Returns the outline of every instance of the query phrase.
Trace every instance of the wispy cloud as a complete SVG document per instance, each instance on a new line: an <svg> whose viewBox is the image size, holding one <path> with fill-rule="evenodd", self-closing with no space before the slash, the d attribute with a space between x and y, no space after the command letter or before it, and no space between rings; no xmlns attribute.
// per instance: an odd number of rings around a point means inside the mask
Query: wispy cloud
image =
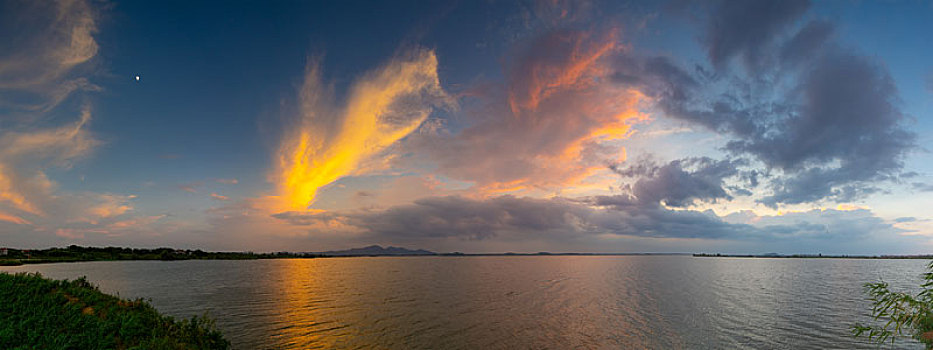
<svg viewBox="0 0 933 350"><path fill-rule="evenodd" d="M437 74L437 58L432 50L416 49L402 53L381 67L361 77L350 87L345 103L336 103L333 88L322 83L318 61L309 61L304 83L299 92L300 107L294 123L284 135L277 156L277 165L271 177L278 186L282 209L304 209L313 203L318 189L344 176L355 174L362 163L413 131L428 117L433 107L445 102L447 98L440 85Z"/></svg>
<svg viewBox="0 0 933 350"><path fill-rule="evenodd" d="M225 201L229 200L230 199L226 196L220 195L216 193L212 193L210 194L211 198L218 200Z"/></svg>
<svg viewBox="0 0 933 350"><path fill-rule="evenodd" d="M198 193L197 188L198 188L204 185L204 183L199 181L198 182L194 182L182 184L178 185L178 188L183 191L191 193Z"/></svg>
<svg viewBox="0 0 933 350"><path fill-rule="evenodd" d="M22 218L8 213L2 212L0 212L0 221L10 222L11 223L23 225L31 225L31 222L28 221Z"/></svg>
<svg viewBox="0 0 933 350"><path fill-rule="evenodd" d="M26 112L44 112L56 107L75 91L100 89L74 71L97 56L98 44L93 36L97 31L97 13L86 1L63 1L13 3L9 5L9 10L0 16L0 25L5 33L19 33L20 37L15 47L4 47L4 53L0 55L0 91L15 91L22 94L32 94L35 98L12 101L0 98L0 106Z"/></svg>
<svg viewBox="0 0 933 350"><path fill-rule="evenodd" d="M46 177L43 169L50 167L68 168L73 162L87 155L99 142L89 134L85 126L91 117L89 108L82 110L81 118L72 125L22 132L12 131L0 133L0 205L6 204L15 210L35 215L45 214L44 205L54 200L52 193L56 185Z"/></svg>
<svg viewBox="0 0 933 350"><path fill-rule="evenodd" d="M98 12L86 1L52 1L47 2L16 2L6 5L0 17L1 32L21 35L0 53L0 96L17 96L15 100L0 99L0 114L6 125L0 132L0 222L32 226L29 232L55 234L62 237L76 237L85 232L105 232L108 226L119 220L131 220L134 196L108 193L67 191L59 188L59 184L46 174L53 169L66 171L90 154L103 143L88 129L93 118L91 103L80 104L75 121L59 123L63 117L74 114L71 104L62 104L76 92L100 90L89 81L98 46L95 38Z"/></svg>

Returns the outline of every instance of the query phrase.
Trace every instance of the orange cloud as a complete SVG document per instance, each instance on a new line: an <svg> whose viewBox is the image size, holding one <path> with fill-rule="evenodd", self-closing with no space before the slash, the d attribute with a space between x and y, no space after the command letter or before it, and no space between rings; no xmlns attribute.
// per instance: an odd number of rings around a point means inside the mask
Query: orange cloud
<svg viewBox="0 0 933 350"><path fill-rule="evenodd" d="M108 235L111 233L107 230L101 229L94 229L86 228L82 229L72 228L59 228L55 230L55 234L60 237L64 238L73 239L81 239L85 238L85 234L90 233Z"/></svg>
<svg viewBox="0 0 933 350"><path fill-rule="evenodd" d="M81 117L73 124L60 127L35 130L27 132L12 132L0 133L0 205L6 205L15 210L35 215L44 215L46 210L42 207L52 201L52 194L55 184L46 177L42 169L49 166L70 167L72 162L86 155L100 143L88 133L85 126L91 118L90 110L86 107L81 111Z"/></svg>
<svg viewBox="0 0 933 350"><path fill-rule="evenodd" d="M102 194L94 196L98 202L96 205L92 205L85 211L85 217L92 222L96 222L96 220L118 216L126 213L133 208L128 204L128 200L136 197L132 196L121 196Z"/></svg>
<svg viewBox="0 0 933 350"><path fill-rule="evenodd" d="M210 195L213 199L225 201L230 199L226 196L220 195L216 193L211 193Z"/></svg>
<svg viewBox="0 0 933 350"><path fill-rule="evenodd" d="M414 141L412 147L431 155L442 173L456 179L475 182L477 190L487 194L548 192L580 184L597 182L588 178L625 159L624 149L618 141L631 136L630 124L647 118L639 109L648 98L640 91L613 83L609 77L613 71L614 59L623 49L614 30L602 34L586 31L559 30L545 34L535 40L514 58L507 73L508 83L500 89L486 85L470 91L469 96L479 101L469 106L468 116L477 116L471 126L456 134L435 132Z"/></svg>
<svg viewBox="0 0 933 350"><path fill-rule="evenodd" d="M274 173L270 177L278 186L281 209L296 210L305 209L313 203L318 190L342 177L355 174L363 162L414 131L429 115L433 106L446 99L437 77L437 58L432 50L414 50L392 60L384 66L367 74L354 83L350 89L345 105L341 107L334 106L333 90L321 83L316 62L309 63L304 84L300 92L300 114L295 126L282 140Z"/></svg>
<svg viewBox="0 0 933 350"><path fill-rule="evenodd" d="M8 173L2 163L0 163L0 202L5 202L10 205L15 209L36 215L40 215L41 213L37 206L27 199L25 195L21 193L13 186L14 180L11 178L12 174Z"/></svg>
<svg viewBox="0 0 933 350"><path fill-rule="evenodd" d="M0 212L0 221L10 222L11 223L23 225L31 225L32 223L27 220L24 219L13 215L8 213Z"/></svg>
<svg viewBox="0 0 933 350"><path fill-rule="evenodd" d="M152 216L140 217L126 220L118 221L112 223L106 226L107 229L112 230L124 230L129 229L140 228L149 225L158 221L166 217L166 215L158 215Z"/></svg>
<svg viewBox="0 0 933 350"><path fill-rule="evenodd" d="M603 67L596 62L616 48L616 38L615 31L611 31L602 38L593 40L591 32L579 32L567 31L553 33L539 39L532 50L533 54L543 52L559 54L548 59L533 58L521 60L513 72L509 95L509 103L513 114L517 116L524 111L534 111L543 100L556 93L570 89L581 90L596 84L592 79L580 79L586 77L596 77L604 74Z"/></svg>

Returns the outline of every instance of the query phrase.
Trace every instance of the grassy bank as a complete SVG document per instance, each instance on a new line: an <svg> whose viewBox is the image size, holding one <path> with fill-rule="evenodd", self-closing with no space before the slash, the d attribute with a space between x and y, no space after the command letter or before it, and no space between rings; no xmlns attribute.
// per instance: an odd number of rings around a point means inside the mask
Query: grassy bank
<svg viewBox="0 0 933 350"><path fill-rule="evenodd" d="M47 279L38 274L13 274L0 273L0 348L5 349L227 349L230 345L215 328L212 321L203 317L195 317L185 320L178 320L159 314L155 308L143 300L126 300L103 293L83 278L72 281L60 281Z"/></svg>

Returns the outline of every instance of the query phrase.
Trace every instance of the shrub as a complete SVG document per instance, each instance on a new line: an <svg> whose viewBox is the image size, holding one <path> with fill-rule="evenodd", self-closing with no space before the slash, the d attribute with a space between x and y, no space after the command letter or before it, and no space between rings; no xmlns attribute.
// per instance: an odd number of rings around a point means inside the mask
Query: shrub
<svg viewBox="0 0 933 350"><path fill-rule="evenodd" d="M39 274L11 274L0 273L0 348L81 349L227 349L229 344L215 327L213 321L206 317L199 317L178 321L171 317L159 314L157 310L142 299L127 300L105 294L84 278L71 281L65 280L61 281L45 279Z"/></svg>
<svg viewBox="0 0 933 350"><path fill-rule="evenodd" d="M865 284L866 291L872 304L871 316L876 323L874 326L870 325L856 324L852 330L855 336L867 336L869 340L881 343L889 340L893 343L895 339L901 336L908 335L924 344L927 349L933 349L933 261L927 265L928 272L924 273L920 292L914 296L903 292L897 292L889 290L889 284L883 281Z"/></svg>

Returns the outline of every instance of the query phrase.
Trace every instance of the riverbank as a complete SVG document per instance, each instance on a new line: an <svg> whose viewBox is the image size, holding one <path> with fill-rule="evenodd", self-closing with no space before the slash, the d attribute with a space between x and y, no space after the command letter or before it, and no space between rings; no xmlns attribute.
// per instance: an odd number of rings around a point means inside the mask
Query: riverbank
<svg viewBox="0 0 933 350"><path fill-rule="evenodd" d="M68 262L103 261L148 260L161 260L165 261L180 260L244 260L290 258L313 258L318 256L311 254L305 254L281 252L277 253L229 252L207 252L200 250L194 250L167 248L144 249L138 248L108 247L85 247L73 245L64 248L28 249L0 248L0 266L17 266L25 264L59 263Z"/></svg>
<svg viewBox="0 0 933 350"><path fill-rule="evenodd" d="M71 281L47 279L38 274L14 274L0 273L0 348L81 349L126 349L133 348L156 349L229 349L229 343L214 326L213 321L205 317L178 320L161 314L153 307L142 299L126 300L100 292L96 287L83 278Z"/></svg>

